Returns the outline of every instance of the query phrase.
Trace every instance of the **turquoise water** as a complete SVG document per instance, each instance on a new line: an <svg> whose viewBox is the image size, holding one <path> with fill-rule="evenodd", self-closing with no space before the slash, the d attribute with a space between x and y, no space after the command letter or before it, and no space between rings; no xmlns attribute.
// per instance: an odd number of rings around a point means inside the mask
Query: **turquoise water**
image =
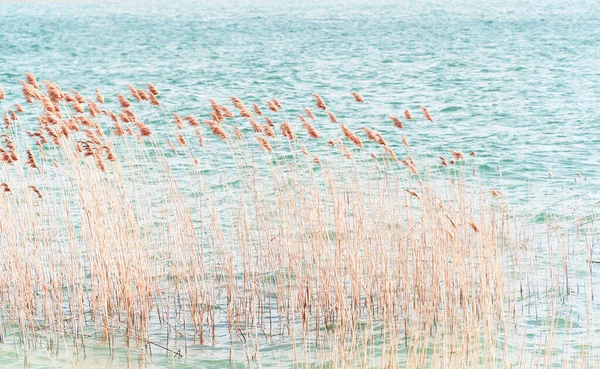
<svg viewBox="0 0 600 369"><path fill-rule="evenodd" d="M500 168L506 182L528 180L543 187L551 170L555 181L570 182L577 171L597 185L598 148L600 144L600 70L596 64L600 57L600 11L594 1L468 1L338 2L330 0L302 2L289 1L227 2L158 1L144 2L2 2L0 6L0 83L8 87L26 71L31 71L41 80L53 80L88 94L94 85L107 95L121 90L124 83L154 82L181 113L198 113L209 97L222 101L234 94L246 101L262 101L274 95L283 102L311 105L310 93L319 92L330 104L330 110L343 117L350 109L349 91L358 90L369 103L372 116L368 123L377 128L388 124L383 117L408 107L428 106L438 123L423 127L422 142L438 147L477 152L492 169Z"/></svg>
<svg viewBox="0 0 600 369"><path fill-rule="evenodd" d="M434 156L452 149L477 152L476 164L481 173L494 182L502 173L502 182L516 204L534 198L525 209L538 214L559 195L576 198L574 204L594 204L599 200L600 96L600 10L594 1L561 2L557 1L422 1L390 2L280 1L236 2L217 4L210 2L0 2L0 81L8 95L20 96L20 89L15 80L23 79L23 72L32 72L41 80L52 80L91 96L96 86L107 96L123 91L123 84L155 83L171 108L182 114L206 115L208 97L224 102L233 94L245 101L263 101L276 96L283 104L312 106L311 92L320 93L338 118L356 121L368 113L366 123L389 137L394 130L385 116L410 108L416 113L420 104L428 107L435 119L435 124L416 123L421 145ZM228 366L229 347L212 349L194 348L187 359L152 358L155 366L191 367L198 365L218 367ZM83 364L92 367L125 367L125 355L118 352L113 362L107 360L105 347L91 347ZM19 367L25 362L8 340L0 346L0 365ZM348 92L358 90L365 98L367 107L358 112ZM33 367L52 367L51 361L33 358ZM288 343L267 348L286 354ZM581 302L574 301L576 315L586 310ZM584 179L573 182L578 172Z"/></svg>

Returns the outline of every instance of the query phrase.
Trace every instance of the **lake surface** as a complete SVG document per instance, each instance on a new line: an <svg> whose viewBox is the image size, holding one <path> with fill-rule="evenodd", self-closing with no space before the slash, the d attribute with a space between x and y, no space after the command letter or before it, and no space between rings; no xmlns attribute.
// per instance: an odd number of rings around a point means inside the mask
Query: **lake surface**
<svg viewBox="0 0 600 369"><path fill-rule="evenodd" d="M107 96L122 92L125 84L155 83L168 106L182 115L206 113L209 97L225 103L232 94L248 102L278 98L284 105L313 106L312 92L320 94L340 120L361 121L383 133L393 147L403 145L390 138L394 128L386 117L391 113L400 116L407 107L418 113L420 104L427 106L435 119L434 124L414 123L412 138L422 146L424 155L437 156L450 150L477 151L476 167L492 184L501 181L509 199L517 208L537 215L561 198L570 206L597 206L600 196L600 65L600 9L595 1L348 1L317 1L214 1L0 2L0 81L9 96L20 96L20 87L16 82L27 72L91 96L96 86ZM155 366L195 367L228 366L229 348L218 349L193 351L186 360L155 359ZM90 347L84 364L93 367L124 367L124 355L109 363L104 347ZM15 354L11 343L0 344L0 366L23 366L23 357ZM367 108L357 111L348 92L357 90L364 96ZM32 358L33 367L53 366L49 360ZM585 311L584 303L573 303L576 313Z"/></svg>

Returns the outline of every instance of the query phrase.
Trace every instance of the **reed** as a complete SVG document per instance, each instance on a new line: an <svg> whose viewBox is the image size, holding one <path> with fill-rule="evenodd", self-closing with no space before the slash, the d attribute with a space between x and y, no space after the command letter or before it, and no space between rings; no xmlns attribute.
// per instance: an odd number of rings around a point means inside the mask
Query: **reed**
<svg viewBox="0 0 600 369"><path fill-rule="evenodd" d="M22 88L27 107L3 129L0 170L0 244L0 325L15 341L16 350L42 349L56 356L65 345L79 354L95 339L105 340L110 354L122 347L151 357L152 349L185 356L196 347L231 347L230 359L254 368L276 360L268 346L285 340L289 348L280 353L294 366L345 367L468 368L526 367L533 362L570 367L599 367L593 340L581 334L577 353L556 350L558 333L574 334L572 327L561 323L561 300L577 286L592 292L592 280L572 278L567 241L590 248L595 229L577 228L583 237L573 238L567 218L549 218L544 224L548 245L559 245L547 252L532 235L535 226L513 212L504 194L471 175L467 162L476 159L454 150L450 162L436 152L442 163L430 164L425 157L415 156L406 136L379 133L368 127L343 123L334 131L325 128L337 120L319 95L312 94L323 114L282 105L275 97L266 101L266 109L253 102L251 112L237 96L230 99L241 118L214 100L207 101L205 125L192 115L180 117L154 85L147 84L148 92L127 84L133 102L120 93L106 101L97 88L89 87L95 103L73 90L73 98L50 81L41 88L29 72ZM548 329L535 350L522 350L532 305ZM546 287L533 283L532 273L550 275ZM385 114L407 136L413 132L396 118ZM422 108L426 120L433 121L428 109ZM365 102L360 95L352 92L355 102ZM544 295L543 301L526 298ZM404 118L413 119L408 109Z"/></svg>

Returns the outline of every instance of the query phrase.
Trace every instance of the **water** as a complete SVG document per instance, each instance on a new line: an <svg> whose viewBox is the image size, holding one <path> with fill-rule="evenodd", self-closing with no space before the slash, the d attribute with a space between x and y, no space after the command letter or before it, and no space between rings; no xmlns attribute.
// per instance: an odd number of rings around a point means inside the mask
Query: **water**
<svg viewBox="0 0 600 369"><path fill-rule="evenodd" d="M107 96L122 92L124 83L140 84L151 82L158 86L171 108L183 114L206 115L208 98L224 101L233 94L246 101L263 101L276 96L283 104L312 106L312 92L320 93L338 118L354 122L365 115L357 110L348 92L356 89L367 99L368 124L390 138L394 131L385 116L426 105L436 120L434 124L414 123L419 142L434 154L445 154L451 149L477 152L476 164L484 176L496 181L500 172L503 184L514 202L526 204L526 198L537 198L524 209L538 214L561 193L564 198L575 198L575 205L599 202L600 82L600 11L595 1L404 1L346 2L325 0L321 1L195 2L191 1L111 2L0 2L0 82L10 96L20 94L16 82L28 70L43 80L52 80L91 96L95 85ZM12 353L11 344L0 345L1 366L21 366L24 360ZM85 359L90 366L120 367L118 356L112 364L103 359L101 350ZM206 354L198 353L176 367L194 367L195 360L208 366L212 361L199 358ZM217 361L229 357L212 352ZM171 365L157 358L156 366ZM584 179L573 181L580 172ZM216 361L215 367L226 364Z"/></svg>

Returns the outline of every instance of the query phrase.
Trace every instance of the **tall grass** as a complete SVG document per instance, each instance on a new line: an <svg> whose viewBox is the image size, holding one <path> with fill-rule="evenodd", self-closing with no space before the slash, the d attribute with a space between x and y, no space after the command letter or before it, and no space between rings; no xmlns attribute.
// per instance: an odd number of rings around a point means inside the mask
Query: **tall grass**
<svg viewBox="0 0 600 369"><path fill-rule="evenodd" d="M314 94L316 105L291 108L274 98L250 107L234 96L230 104L211 101L201 114L181 116L167 108L165 100L153 84L140 89L129 86L113 98L90 86L90 98L45 81L41 87L31 73L21 83L24 100L7 92L6 96L19 104L5 102L0 171L0 287L1 325L15 341L17 350L43 347L55 356L64 345L84 354L90 341L106 340L110 352L124 347L150 356L154 351L184 357L192 346L229 346L231 363L241 357L247 367L271 366L274 360L268 344L285 341L290 347L282 352L284 366L449 368L482 367L598 367L598 350L593 343L593 302L586 294L588 328L574 351L568 343L552 351L577 333L561 311L574 285L593 293L592 273L569 283L570 247L585 247L591 254L595 230L579 228L574 237L569 219L546 219L545 239L537 241L537 227L511 211L502 188L486 186L466 163L474 157L452 150L433 165L422 156L405 134L413 124L435 124L431 113L422 106L423 116L400 111L410 125L393 116L384 123L400 131L384 136L374 128L350 124L328 109L335 105ZM532 315L538 317L544 333L529 342L526 330ZM366 103L361 95L354 91L347 96L355 104Z"/></svg>

